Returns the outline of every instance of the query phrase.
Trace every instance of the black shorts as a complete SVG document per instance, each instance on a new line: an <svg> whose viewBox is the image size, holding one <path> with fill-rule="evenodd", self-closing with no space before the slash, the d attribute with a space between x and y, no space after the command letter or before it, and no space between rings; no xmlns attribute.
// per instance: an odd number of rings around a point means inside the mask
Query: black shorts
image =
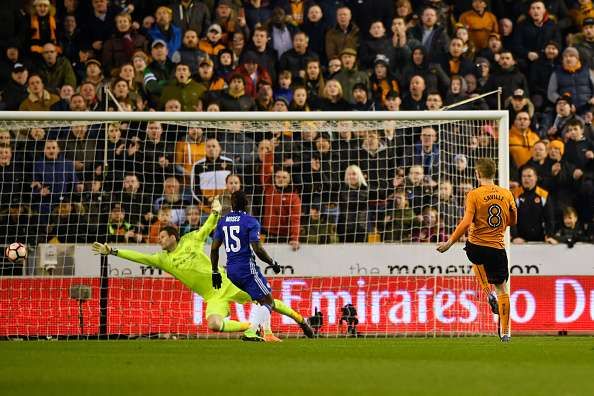
<svg viewBox="0 0 594 396"><path fill-rule="evenodd" d="M469 260L474 264L480 264L484 265L489 284L500 284L508 280L509 274L508 261L505 249L498 249L490 247L482 246L466 242L466 246L464 249Z"/></svg>

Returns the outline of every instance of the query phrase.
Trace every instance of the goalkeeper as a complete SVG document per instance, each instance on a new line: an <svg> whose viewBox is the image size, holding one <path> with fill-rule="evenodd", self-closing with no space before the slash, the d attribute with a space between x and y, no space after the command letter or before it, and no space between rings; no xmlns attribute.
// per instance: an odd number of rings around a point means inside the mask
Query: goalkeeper
<svg viewBox="0 0 594 396"><path fill-rule="evenodd" d="M244 331L243 339L249 341L264 341L257 333L258 328L253 324L226 319L230 313L229 304L233 302L244 304L252 301L250 296L230 282L225 273L221 273L222 279L222 286L218 289L212 288L211 273L211 263L209 258L204 252L204 244L207 238L214 229L220 216L221 204L216 197L212 204L212 211L206 222L199 230L188 233L180 239L177 229L171 226L164 227L159 234L159 243L163 251L150 255L130 250L112 248L107 244L96 242L91 246L95 253L103 255L112 255L142 264L159 268L169 273L203 298L207 305L206 313L207 325L210 330L220 332L235 332ZM266 308L253 306L251 310L256 310L256 315L260 316L257 311Z"/></svg>

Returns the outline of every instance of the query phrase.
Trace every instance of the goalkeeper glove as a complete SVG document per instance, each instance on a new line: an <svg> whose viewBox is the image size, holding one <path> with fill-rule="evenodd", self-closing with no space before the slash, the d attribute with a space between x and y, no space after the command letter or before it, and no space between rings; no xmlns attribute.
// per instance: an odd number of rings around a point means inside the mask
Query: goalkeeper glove
<svg viewBox="0 0 594 396"><path fill-rule="evenodd" d="M216 213L219 214L222 212L222 205L219 200L217 195L217 197L214 198L211 205L211 210Z"/></svg>
<svg viewBox="0 0 594 396"><path fill-rule="evenodd" d="M212 285L214 289L220 289L222 285L222 277L220 273L218 272L213 272L212 275Z"/></svg>
<svg viewBox="0 0 594 396"><path fill-rule="evenodd" d="M106 255L112 254L117 256L117 249L114 249L110 247L107 243L103 244L99 242L94 242L92 246L92 250L95 254Z"/></svg>
<svg viewBox="0 0 594 396"><path fill-rule="evenodd" d="M281 271L281 267L277 261L273 261L272 268L272 269L275 274L279 274Z"/></svg>

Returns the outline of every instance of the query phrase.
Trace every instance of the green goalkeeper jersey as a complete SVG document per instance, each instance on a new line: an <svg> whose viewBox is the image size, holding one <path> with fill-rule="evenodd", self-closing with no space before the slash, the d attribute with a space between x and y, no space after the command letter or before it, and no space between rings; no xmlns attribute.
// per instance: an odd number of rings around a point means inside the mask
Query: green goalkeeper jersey
<svg viewBox="0 0 594 396"><path fill-rule="evenodd" d="M159 268L169 273L189 288L204 298L204 300L208 300L216 294L216 290L212 286L212 268L210 258L204 253L204 245L207 238L216 226L219 216L216 212L212 212L205 223L199 230L191 232L181 237L176 248L173 252L162 251L152 255L140 253L132 250L124 249L118 250L117 256L129 260L139 263ZM229 283L225 273L222 273L224 283Z"/></svg>

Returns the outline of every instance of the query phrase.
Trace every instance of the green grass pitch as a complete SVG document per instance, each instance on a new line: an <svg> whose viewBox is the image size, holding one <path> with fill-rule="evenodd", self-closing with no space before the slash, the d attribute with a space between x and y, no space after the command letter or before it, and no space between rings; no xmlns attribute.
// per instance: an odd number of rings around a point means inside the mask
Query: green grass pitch
<svg viewBox="0 0 594 396"><path fill-rule="evenodd" d="M407 338L385 339L290 339L280 344L245 343L238 340L205 340L67 341L50 341L0 342L0 395L129 395L281 395L481 395L594 395L594 337L514 337L511 344L502 344L494 337L423 339Z"/></svg>

